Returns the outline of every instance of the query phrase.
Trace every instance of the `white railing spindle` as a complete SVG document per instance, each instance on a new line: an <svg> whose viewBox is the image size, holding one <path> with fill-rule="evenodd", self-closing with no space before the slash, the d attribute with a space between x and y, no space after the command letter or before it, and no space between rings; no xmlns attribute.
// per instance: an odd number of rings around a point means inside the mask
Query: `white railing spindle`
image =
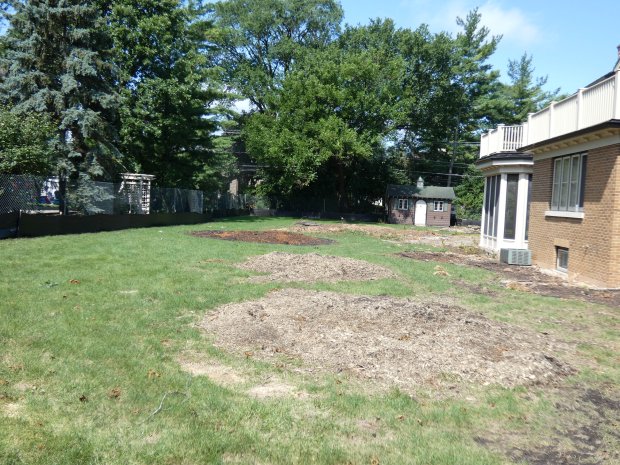
<svg viewBox="0 0 620 465"><path fill-rule="evenodd" d="M620 71L617 71L614 75L588 88L581 89L571 96L559 102L552 102L550 106L533 114L529 114L527 122L517 126L507 126L501 125L481 136L480 157L498 152L515 151L523 147L589 127L614 119L620 120Z"/></svg>

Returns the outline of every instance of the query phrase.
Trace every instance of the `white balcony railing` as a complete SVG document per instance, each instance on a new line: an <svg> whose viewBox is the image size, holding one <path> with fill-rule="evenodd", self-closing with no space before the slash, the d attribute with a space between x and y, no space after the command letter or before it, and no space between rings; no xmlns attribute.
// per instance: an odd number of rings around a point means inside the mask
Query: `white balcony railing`
<svg viewBox="0 0 620 465"><path fill-rule="evenodd" d="M554 102L548 107L536 113L528 115L528 121L516 126L507 126L501 125L481 136L480 151L480 158L494 153L515 151L522 147L530 145L593 126L614 119L620 120L620 71L617 71L613 76L589 88L581 89L571 96L559 102Z"/></svg>

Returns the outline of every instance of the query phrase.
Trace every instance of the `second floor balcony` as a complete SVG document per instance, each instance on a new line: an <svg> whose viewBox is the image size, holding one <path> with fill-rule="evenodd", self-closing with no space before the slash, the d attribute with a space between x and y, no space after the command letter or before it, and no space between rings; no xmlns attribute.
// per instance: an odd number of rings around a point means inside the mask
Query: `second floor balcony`
<svg viewBox="0 0 620 465"><path fill-rule="evenodd" d="M552 103L541 111L528 115L528 120L520 125L510 126L501 125L481 136L480 151L480 157L500 152L513 152L525 147L594 126L612 120L620 120L620 69L611 76L601 80L561 101Z"/></svg>

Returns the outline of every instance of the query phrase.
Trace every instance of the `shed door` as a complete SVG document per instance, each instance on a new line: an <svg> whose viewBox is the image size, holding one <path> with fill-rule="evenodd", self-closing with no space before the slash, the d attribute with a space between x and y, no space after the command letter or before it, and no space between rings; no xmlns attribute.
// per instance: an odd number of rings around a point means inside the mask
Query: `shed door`
<svg viewBox="0 0 620 465"><path fill-rule="evenodd" d="M423 200L418 200L415 204L415 209L414 224L417 226L426 226L427 207L427 203Z"/></svg>

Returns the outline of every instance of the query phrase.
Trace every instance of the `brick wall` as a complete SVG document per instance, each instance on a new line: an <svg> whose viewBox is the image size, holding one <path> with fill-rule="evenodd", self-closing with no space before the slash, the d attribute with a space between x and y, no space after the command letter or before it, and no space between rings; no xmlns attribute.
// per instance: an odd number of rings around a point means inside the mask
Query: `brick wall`
<svg viewBox="0 0 620 465"><path fill-rule="evenodd" d="M545 211L549 210L552 189L553 169L553 159L535 160L534 166L530 216L529 247L532 252L533 262L543 268L556 269L556 246L569 248L568 279L606 287L620 287L620 145L612 145L606 147L590 150L588 154L584 199L584 219L579 219L552 217L545 217Z"/></svg>
<svg viewBox="0 0 620 465"><path fill-rule="evenodd" d="M389 223L396 224L413 224L413 210L409 209L410 210L405 210L391 209L389 216Z"/></svg>
<svg viewBox="0 0 620 465"><path fill-rule="evenodd" d="M432 226L450 226L450 217L451 203L444 200L444 211L433 211L434 204L432 199L427 202L427 225Z"/></svg>

